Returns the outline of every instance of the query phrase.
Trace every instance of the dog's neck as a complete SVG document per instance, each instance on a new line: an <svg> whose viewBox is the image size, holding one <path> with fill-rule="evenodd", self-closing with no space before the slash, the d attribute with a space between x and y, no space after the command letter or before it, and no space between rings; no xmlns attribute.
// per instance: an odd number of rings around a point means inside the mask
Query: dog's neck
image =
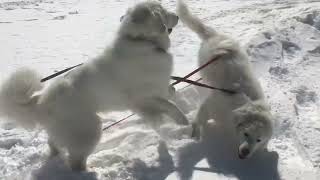
<svg viewBox="0 0 320 180"><path fill-rule="evenodd" d="M155 49L160 51L163 52L167 52L170 46L170 42L169 38L153 37L148 37L141 35L132 35L128 34L124 36L121 37L130 41L135 42L146 42L150 44L151 44L151 46L155 47Z"/></svg>

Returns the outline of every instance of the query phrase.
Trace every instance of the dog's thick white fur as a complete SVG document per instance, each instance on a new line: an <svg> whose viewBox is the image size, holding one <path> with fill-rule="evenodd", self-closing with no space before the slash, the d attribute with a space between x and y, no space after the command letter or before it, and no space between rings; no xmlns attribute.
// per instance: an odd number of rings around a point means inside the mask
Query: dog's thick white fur
<svg viewBox="0 0 320 180"><path fill-rule="evenodd" d="M86 159L91 153L100 139L101 131L101 123L97 113L102 111L125 110L130 109L147 119L153 121L159 120L162 115L167 115L180 124L187 125L188 121L182 112L171 102L167 100L170 77L172 70L173 60L171 54L167 51L170 45L169 34L172 29L178 22L178 16L166 10L156 1L148 1L139 3L128 11L122 19L121 25L114 42L101 55L54 81L44 88L40 82L40 76L32 70L27 68L19 69L6 80L0 90L0 109L1 115L20 122L24 125L32 126L38 123L48 131L51 155L56 155L63 149L67 150L70 165L73 170L86 170Z"/></svg>
<svg viewBox="0 0 320 180"><path fill-rule="evenodd" d="M251 68L246 54L235 40L225 35L218 33L212 28L202 23L200 19L191 14L186 4L182 0L178 0L177 9L177 13L183 23L187 25L192 30L197 33L202 40L201 47L199 51L199 65L204 64L214 58L218 58L215 62L201 71L202 76L206 82L213 86L238 92L233 95L218 91L213 91L205 101L200 108L194 126L194 136L200 138L202 128L206 126L208 120L213 119L216 125L224 129L236 138L239 143L238 154L241 159L248 158L258 150L263 149L267 144L272 135L273 123L273 119L269 107L266 103L262 89L258 81L254 75Z"/></svg>

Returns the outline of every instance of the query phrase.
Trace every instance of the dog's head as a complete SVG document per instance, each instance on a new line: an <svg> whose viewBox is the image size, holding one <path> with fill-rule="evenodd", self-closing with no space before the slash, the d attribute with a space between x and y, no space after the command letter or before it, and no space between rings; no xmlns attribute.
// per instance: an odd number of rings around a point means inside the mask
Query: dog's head
<svg viewBox="0 0 320 180"><path fill-rule="evenodd" d="M268 107L255 102L251 102L233 111L236 124L236 130L238 134L239 140L238 155L240 159L245 159L250 157L257 151L266 148L267 144L270 139L272 135L273 123L272 125L273 120L272 116L269 111Z"/></svg>
<svg viewBox="0 0 320 180"><path fill-rule="evenodd" d="M168 41L166 46L169 46L169 35L177 24L179 19L177 15L173 13L168 11L161 6L160 2L156 1L146 1L137 4L132 8L128 9L125 15L121 17L121 24L120 33L127 35L133 38L141 38L153 41ZM168 47L164 48L167 49Z"/></svg>

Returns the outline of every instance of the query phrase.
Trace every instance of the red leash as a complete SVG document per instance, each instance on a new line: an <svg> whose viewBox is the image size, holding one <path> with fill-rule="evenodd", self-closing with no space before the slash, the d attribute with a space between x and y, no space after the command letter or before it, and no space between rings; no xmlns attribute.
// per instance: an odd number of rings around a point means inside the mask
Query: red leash
<svg viewBox="0 0 320 180"><path fill-rule="evenodd" d="M173 86L178 84L186 80L190 77L206 67L217 60L222 56L220 55L221 56L216 56L216 57L210 60L206 63L196 69L182 78L183 79L177 80L175 80L177 81L171 84Z"/></svg>
<svg viewBox="0 0 320 180"><path fill-rule="evenodd" d="M122 122L123 121L124 121L135 115L133 112L132 114L131 114L124 118L109 125L103 128L102 131L104 131ZM199 80L194 81L188 80L189 81L196 83L197 83L197 82L202 80L202 78L197 79ZM193 85L193 84L189 82L190 84L185 87L181 88L180 90L188 87L192 85Z"/></svg>
<svg viewBox="0 0 320 180"><path fill-rule="evenodd" d="M192 85L196 85L197 86L211 89L215 90L219 90L223 92L225 92L231 94L235 94L236 92L237 91L233 91L225 89L216 88L205 84L200 83L198 82L202 80L202 78L200 78L195 81L190 80L181 78L182 77L171 76L172 79L177 81L189 83L187 86L180 89L184 89ZM135 115L134 112L126 117L102 129L104 130L101 131L104 131L126 120Z"/></svg>
<svg viewBox="0 0 320 180"><path fill-rule="evenodd" d="M118 124L123 121L124 121L129 118L135 115L136 114L131 114L126 117L120 120L113 123L108 126L103 128L102 131L104 131Z"/></svg>
<svg viewBox="0 0 320 180"><path fill-rule="evenodd" d="M180 80L172 79L175 80L177 81L173 83L170 85L172 86L176 85L182 82L186 82L187 79L192 76L212 63L217 60L222 56L220 55L221 56L216 56L216 57L210 60L204 64L193 71L182 78L178 79ZM42 79L41 78L41 82L44 82L53 78L60 75L77 67L83 65L83 63L76 65L65 69L57 72L49 76ZM215 88L215 90L217 90L220 88Z"/></svg>
<svg viewBox="0 0 320 180"><path fill-rule="evenodd" d="M79 66L83 65L83 63L76 65L65 69L57 72L49 76L42 79L41 80L40 82L44 82L53 78L55 78L55 77L60 75L73 69Z"/></svg>
<svg viewBox="0 0 320 180"><path fill-rule="evenodd" d="M231 90L213 87L205 84L204 84L197 82L203 79L201 78L196 81L188 80L188 78L192 76L212 63L219 59L222 56L218 56L210 60L206 63L202 65L190 73L183 77L171 76L171 79L176 81L170 85L173 86L174 86L182 82L184 82L201 87L208 88L214 90L218 90L227 93L231 94L235 94L236 92ZM44 82L62 74L75 68L79 66L83 65L83 63L67 68L42 79L41 78L41 82ZM135 115L136 114L130 114L130 115L118 121L113 123L102 129L102 131L104 131L122 122ZM189 84L187 87L190 86Z"/></svg>
<svg viewBox="0 0 320 180"><path fill-rule="evenodd" d="M236 92L231 90L223 89L214 87L204 84L197 82L202 80L202 78L200 78L197 80L196 81L188 80L188 78L195 74L221 57L219 55L201 66L195 70L183 77L183 78L175 76L171 76L171 80L172 79L176 81L170 85L173 86L174 86L182 82L185 82L191 84L185 87L185 88L190 86L193 85L199 86L201 87L208 88L214 90L218 90L231 94L235 94ZM121 122L126 120L134 115L135 114L132 114L128 116L104 128L103 127L103 131L108 129L120 123ZM184 89L183 87L182 89Z"/></svg>
<svg viewBox="0 0 320 180"><path fill-rule="evenodd" d="M177 83L177 81L184 82L197 86L206 88L214 90L218 90L223 92L231 94L235 94L237 92L235 91L234 91L226 89L213 87L202 83L198 83L200 82L190 80L175 76L171 76L171 79L176 80Z"/></svg>

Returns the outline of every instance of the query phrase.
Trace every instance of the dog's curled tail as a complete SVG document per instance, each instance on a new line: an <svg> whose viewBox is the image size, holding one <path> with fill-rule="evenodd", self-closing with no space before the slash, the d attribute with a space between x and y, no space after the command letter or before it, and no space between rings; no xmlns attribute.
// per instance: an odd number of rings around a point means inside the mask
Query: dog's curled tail
<svg viewBox="0 0 320 180"><path fill-rule="evenodd" d="M186 3L182 0L178 0L177 3L177 13L182 22L187 25L190 29L197 33L200 38L204 40L205 40L215 35L216 34L215 30L210 27L203 24L199 18L195 16L190 12Z"/></svg>
<svg viewBox="0 0 320 180"><path fill-rule="evenodd" d="M43 88L43 87L40 81L41 79L39 75L31 69L25 68L21 68L12 74L2 85L0 89L0 117L6 117L11 120L11 119L16 121L25 127L30 128L34 127L36 124L36 120L39 119L38 106L37 108L38 96L34 94Z"/></svg>

